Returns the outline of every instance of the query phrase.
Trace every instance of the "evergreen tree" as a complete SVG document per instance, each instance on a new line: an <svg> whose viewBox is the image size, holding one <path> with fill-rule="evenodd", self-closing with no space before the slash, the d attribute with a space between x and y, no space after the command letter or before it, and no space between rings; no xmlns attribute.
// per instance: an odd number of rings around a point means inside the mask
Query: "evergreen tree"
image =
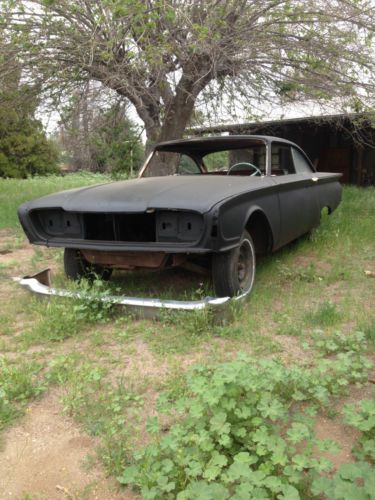
<svg viewBox="0 0 375 500"><path fill-rule="evenodd" d="M46 136L41 123L34 115L37 103L34 95L30 88L13 80L12 84L4 85L0 91L0 177L24 178L35 175L45 175L57 172L57 167L59 154L56 146Z"/></svg>

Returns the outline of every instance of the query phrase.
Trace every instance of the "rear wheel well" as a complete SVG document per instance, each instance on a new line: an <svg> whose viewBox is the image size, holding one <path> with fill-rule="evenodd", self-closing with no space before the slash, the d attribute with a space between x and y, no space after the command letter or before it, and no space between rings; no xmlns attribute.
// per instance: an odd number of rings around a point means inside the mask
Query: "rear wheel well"
<svg viewBox="0 0 375 500"><path fill-rule="evenodd" d="M254 244L255 250L257 255L263 255L271 252L273 244L273 238L271 228L267 218L264 213L258 210L251 214L246 224L245 228L250 234L252 238Z"/></svg>

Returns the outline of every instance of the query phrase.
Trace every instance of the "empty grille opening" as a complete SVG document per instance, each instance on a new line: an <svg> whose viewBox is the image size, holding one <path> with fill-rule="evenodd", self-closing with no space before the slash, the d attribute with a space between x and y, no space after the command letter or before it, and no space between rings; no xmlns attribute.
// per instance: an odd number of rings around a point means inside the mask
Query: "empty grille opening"
<svg viewBox="0 0 375 500"><path fill-rule="evenodd" d="M92 240L114 240L115 238L113 218L113 214L106 214L95 213L91 214L84 214L85 239Z"/></svg>
<svg viewBox="0 0 375 500"><path fill-rule="evenodd" d="M155 214L102 214L94 213L94 214L84 214L85 232L85 238L90 240L120 241L125 242L152 242L156 241L155 224Z"/></svg>
<svg viewBox="0 0 375 500"><path fill-rule="evenodd" d="M120 214L115 216L116 220L116 239L126 242L156 242L156 234L155 213L145 214Z"/></svg>

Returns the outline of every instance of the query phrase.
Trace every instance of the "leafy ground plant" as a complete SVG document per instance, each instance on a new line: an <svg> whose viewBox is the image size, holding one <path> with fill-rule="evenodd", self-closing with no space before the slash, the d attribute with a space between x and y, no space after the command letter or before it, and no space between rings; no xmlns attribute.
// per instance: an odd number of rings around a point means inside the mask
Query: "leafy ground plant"
<svg viewBox="0 0 375 500"><path fill-rule="evenodd" d="M136 485L144 498L212 499L217 498L283 498L292 499L309 494L312 473L328 472L332 466L325 457L317 457L313 450L317 447L322 451L335 450L333 443L316 439L313 432L314 416L318 408L327 404L332 396L342 394L348 384L355 382L364 382L371 363L365 358L355 353L340 353L335 360L320 360L314 368L286 367L278 360L255 361L245 357L210 368L203 366L195 368L188 377L185 395L170 406L166 395L160 399L160 411L180 411L181 417L165 436L158 432L155 420L150 427L157 436L155 443L136 453L134 464L127 468L119 478L120 483Z"/></svg>
<svg viewBox="0 0 375 500"><path fill-rule="evenodd" d="M355 450L355 453L359 459L369 461L373 464L375 464L375 397L371 399L365 399L360 402L359 405L347 405L344 409L345 422L349 425L357 429L361 432L361 437ZM374 489L374 495L375 493L375 487Z"/></svg>
<svg viewBox="0 0 375 500"><path fill-rule="evenodd" d="M315 479L312 485L312 491L313 495L319 496L323 495L327 498L334 500L373 500L375 497L375 480L374 469L368 462L355 462L357 463L346 464L342 465L337 473L333 478L321 477Z"/></svg>

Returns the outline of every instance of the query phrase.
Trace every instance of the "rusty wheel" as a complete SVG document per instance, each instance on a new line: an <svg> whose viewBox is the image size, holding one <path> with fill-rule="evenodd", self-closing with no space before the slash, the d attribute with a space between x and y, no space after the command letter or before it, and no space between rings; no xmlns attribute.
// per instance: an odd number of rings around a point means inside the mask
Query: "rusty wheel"
<svg viewBox="0 0 375 500"><path fill-rule="evenodd" d="M254 245L250 234L245 230L242 235L239 246L234 249L222 254L214 254L212 261L212 274L215 291L217 296L230 296L230 297L249 294L252 289L255 277L255 268L256 262Z"/></svg>

